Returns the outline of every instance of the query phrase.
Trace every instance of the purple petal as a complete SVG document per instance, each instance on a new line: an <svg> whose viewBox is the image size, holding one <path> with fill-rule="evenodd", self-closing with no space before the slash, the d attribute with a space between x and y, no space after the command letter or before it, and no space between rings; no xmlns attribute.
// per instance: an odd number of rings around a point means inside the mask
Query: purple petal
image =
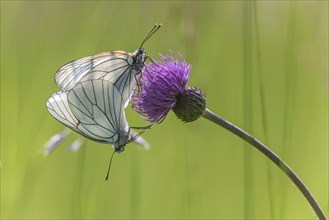
<svg viewBox="0 0 329 220"><path fill-rule="evenodd" d="M181 62L174 56L166 56L159 54L163 61L155 61L146 65L143 71L141 80L139 81L140 90L134 94L133 101L134 110L145 116L148 121L159 123L163 121L170 110L175 107L176 101L177 101L176 96L184 91L189 78L189 74L191 67L184 59L182 55L179 54L181 58Z"/></svg>

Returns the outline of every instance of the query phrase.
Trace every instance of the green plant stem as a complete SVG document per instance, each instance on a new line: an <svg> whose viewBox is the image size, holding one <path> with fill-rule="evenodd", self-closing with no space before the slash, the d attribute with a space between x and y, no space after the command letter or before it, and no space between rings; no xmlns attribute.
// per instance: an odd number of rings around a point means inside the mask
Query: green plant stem
<svg viewBox="0 0 329 220"><path fill-rule="evenodd" d="M289 178L298 188L307 200L320 220L325 220L327 219L324 213L319 205L311 193L306 186L293 170L279 157L271 150L265 145L249 134L238 127L218 116L206 108L202 116L207 119L219 125L229 131L238 136L250 144L262 153L269 159L277 165Z"/></svg>

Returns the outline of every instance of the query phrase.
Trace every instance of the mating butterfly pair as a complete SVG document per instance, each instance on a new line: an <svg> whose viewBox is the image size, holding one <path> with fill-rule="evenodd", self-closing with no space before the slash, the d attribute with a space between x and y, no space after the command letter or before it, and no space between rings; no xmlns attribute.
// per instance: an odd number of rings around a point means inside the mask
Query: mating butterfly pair
<svg viewBox="0 0 329 220"><path fill-rule="evenodd" d="M147 57L146 51L142 48L144 43L161 27L161 24L156 24L143 41L139 49L132 53L121 51L110 51L91 56L86 57L75 60L65 65L58 70L55 75L55 83L63 90L54 94L47 100L47 108L53 117L66 126L89 139L99 142L113 144L115 152L122 152L126 144L134 139L127 122L124 110L128 105L134 92L139 79Z"/></svg>

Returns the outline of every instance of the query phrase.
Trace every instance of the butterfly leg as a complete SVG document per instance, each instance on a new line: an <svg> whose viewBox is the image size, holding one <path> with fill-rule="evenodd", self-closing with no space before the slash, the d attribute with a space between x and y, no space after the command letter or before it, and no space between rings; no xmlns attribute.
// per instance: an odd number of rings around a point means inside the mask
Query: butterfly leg
<svg viewBox="0 0 329 220"><path fill-rule="evenodd" d="M134 129L143 130L150 129L151 128L153 124L150 124L150 125L142 127L130 127L130 129Z"/></svg>
<svg viewBox="0 0 329 220"><path fill-rule="evenodd" d="M138 75L142 72L138 72L138 73L134 75L134 77L136 81L137 87L137 91L138 89L137 93L140 93L141 92L140 81L140 77L138 80L137 75Z"/></svg>
<svg viewBox="0 0 329 220"><path fill-rule="evenodd" d="M154 60L150 57L148 55L147 59L148 59L154 64L155 64Z"/></svg>

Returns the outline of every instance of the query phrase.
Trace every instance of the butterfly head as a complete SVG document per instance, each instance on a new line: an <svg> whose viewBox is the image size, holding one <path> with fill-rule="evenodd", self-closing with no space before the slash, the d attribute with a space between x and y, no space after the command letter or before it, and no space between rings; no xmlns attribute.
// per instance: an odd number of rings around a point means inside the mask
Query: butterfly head
<svg viewBox="0 0 329 220"><path fill-rule="evenodd" d="M136 50L133 54L133 65L136 70L139 71L144 67L144 64L146 60L148 57L147 53L146 52L143 48L140 48Z"/></svg>
<svg viewBox="0 0 329 220"><path fill-rule="evenodd" d="M148 34L142 42L140 46L133 54L133 66L137 71L141 71L144 66L144 64L148 56L146 52L143 48L144 43L161 27L161 24L155 24L155 25Z"/></svg>
<svg viewBox="0 0 329 220"><path fill-rule="evenodd" d="M120 153L124 151L125 149L125 145L123 146L116 146L115 148L115 152Z"/></svg>

